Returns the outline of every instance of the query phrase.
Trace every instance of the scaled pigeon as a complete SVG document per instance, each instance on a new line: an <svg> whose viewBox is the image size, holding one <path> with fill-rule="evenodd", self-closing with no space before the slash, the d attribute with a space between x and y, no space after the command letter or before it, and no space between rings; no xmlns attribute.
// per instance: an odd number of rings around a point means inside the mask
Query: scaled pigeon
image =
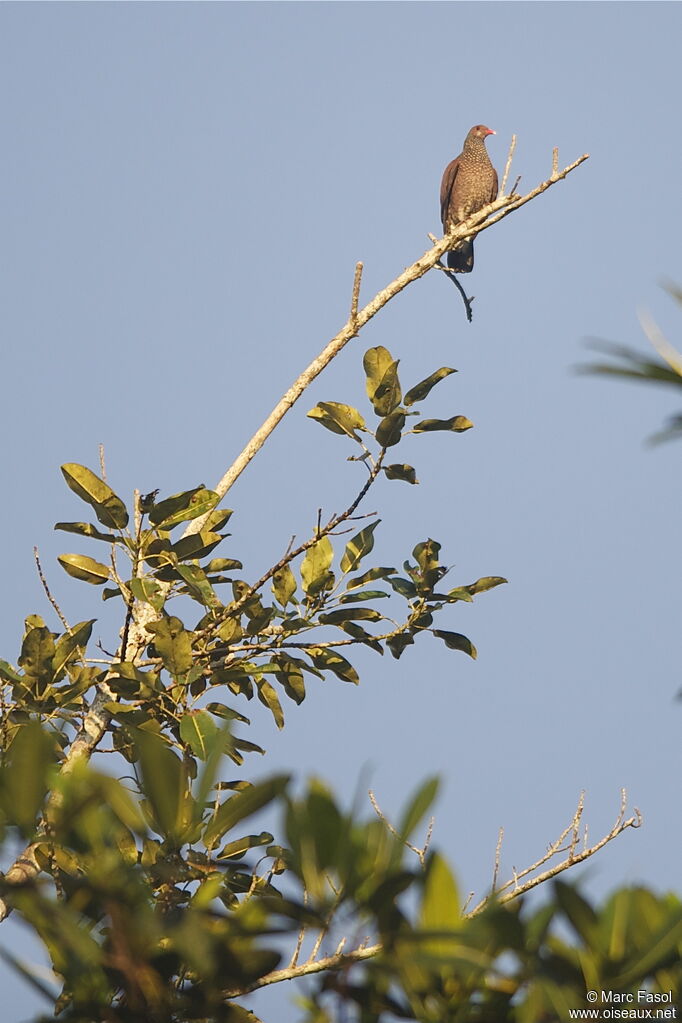
<svg viewBox="0 0 682 1023"><path fill-rule="evenodd" d="M469 132L465 140L462 153L446 167L442 180L440 193L442 225L445 233L495 199L498 191L498 176L489 158L485 145L486 136L496 133L484 125L475 125ZM455 249L448 252L446 265L455 272L468 273L473 269L474 261L473 239L459 242Z"/></svg>

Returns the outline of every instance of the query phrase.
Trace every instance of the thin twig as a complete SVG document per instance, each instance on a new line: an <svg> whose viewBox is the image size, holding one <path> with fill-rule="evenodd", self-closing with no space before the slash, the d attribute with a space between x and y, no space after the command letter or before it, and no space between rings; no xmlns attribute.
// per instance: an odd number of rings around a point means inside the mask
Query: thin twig
<svg viewBox="0 0 682 1023"><path fill-rule="evenodd" d="M419 848L415 846L397 832L381 810L377 802L373 791L369 790L368 795L373 808L379 818L389 831L396 838L407 848L416 854L420 861L421 866L424 867L427 853L433 830L434 818L431 818L428 826L426 838L423 848Z"/></svg>
<svg viewBox="0 0 682 1023"><path fill-rule="evenodd" d="M48 599L60 620L65 631L70 632L70 627L66 619L58 605L49 588L42 570L38 548L34 546L33 551L38 574L45 593Z"/></svg>
<svg viewBox="0 0 682 1023"><path fill-rule="evenodd" d="M517 139L517 135L513 134L511 140L510 146L504 171L501 185L499 193L500 196L504 196L506 185L511 167Z"/></svg>
<svg viewBox="0 0 682 1023"><path fill-rule="evenodd" d="M357 320L359 297L363 267L363 262L357 262L355 269L354 281L352 295L350 321L351 325L356 326Z"/></svg>

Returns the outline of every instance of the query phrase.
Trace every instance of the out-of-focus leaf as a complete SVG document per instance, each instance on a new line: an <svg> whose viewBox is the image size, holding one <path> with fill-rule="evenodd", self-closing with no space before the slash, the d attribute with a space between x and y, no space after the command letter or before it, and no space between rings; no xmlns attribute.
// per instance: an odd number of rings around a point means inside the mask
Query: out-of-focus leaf
<svg viewBox="0 0 682 1023"><path fill-rule="evenodd" d="M99 521L108 528L123 529L128 525L128 513L124 504L107 484L86 467L75 463L65 463L61 468L62 473L70 489L93 508Z"/></svg>
<svg viewBox="0 0 682 1023"><path fill-rule="evenodd" d="M360 430L366 430L366 425L364 419L357 409L345 404L336 402L320 402L307 413L308 417L317 421L332 432L337 434L349 436L357 442L361 444L361 439L355 431Z"/></svg>
<svg viewBox="0 0 682 1023"><path fill-rule="evenodd" d="M410 464L404 464L395 463L383 467L384 472L388 480L400 480L415 485L419 482L416 477L416 470Z"/></svg>
<svg viewBox="0 0 682 1023"><path fill-rule="evenodd" d="M68 574L74 578L95 585L102 585L110 579L110 568L87 556L74 554L65 554L58 556L57 560Z"/></svg>
<svg viewBox="0 0 682 1023"><path fill-rule="evenodd" d="M427 432L442 431L463 432L472 428L474 424L465 416L457 415L446 420L434 419L424 419L417 422L413 428L413 432L418 433Z"/></svg>
<svg viewBox="0 0 682 1023"><path fill-rule="evenodd" d="M221 733L212 716L207 710L201 709L188 712L181 717L179 729L181 739L190 746L195 756L204 761L208 759L214 748L217 740Z"/></svg>
<svg viewBox="0 0 682 1023"><path fill-rule="evenodd" d="M37 722L32 721L20 726L9 750L8 762L2 772L1 796L5 813L9 821L17 825L25 836L31 832L48 789L48 771L55 759L54 742Z"/></svg>
<svg viewBox="0 0 682 1023"><path fill-rule="evenodd" d="M188 778L182 762L160 737L142 729L135 729L132 733L139 757L142 776L142 788L152 810L159 833L175 841L180 841L189 823L187 811L187 794Z"/></svg>
<svg viewBox="0 0 682 1023"><path fill-rule="evenodd" d="M404 404L409 407L425 398L436 384L446 377L458 371L449 367L442 367L421 381L407 392L404 398Z"/></svg>
<svg viewBox="0 0 682 1023"><path fill-rule="evenodd" d="M265 781L249 786L222 803L208 823L203 834L203 840L208 849L212 847L240 821L250 816L270 803L282 793L288 784L289 775L279 775Z"/></svg>
<svg viewBox="0 0 682 1023"><path fill-rule="evenodd" d="M453 933L453 939L457 927L461 920L461 899L453 876L445 860L436 852L429 857L419 918L422 930L428 932ZM425 942L423 948L430 954L445 958L452 954L453 942L444 937L434 938Z"/></svg>
<svg viewBox="0 0 682 1023"><path fill-rule="evenodd" d="M437 795L440 784L440 780L437 776L433 776L422 783L413 795L404 810L398 831L403 840L407 840L432 805Z"/></svg>
<svg viewBox="0 0 682 1023"><path fill-rule="evenodd" d="M363 558L372 551L374 544L374 531L381 520L377 519L365 527L354 536L346 545L345 551L340 563L341 570L344 574L356 571L359 567Z"/></svg>
<svg viewBox="0 0 682 1023"><path fill-rule="evenodd" d="M477 651L475 647L467 637L458 633L442 630L433 630L433 634L442 640L449 649L458 650L466 653L473 659L477 659Z"/></svg>

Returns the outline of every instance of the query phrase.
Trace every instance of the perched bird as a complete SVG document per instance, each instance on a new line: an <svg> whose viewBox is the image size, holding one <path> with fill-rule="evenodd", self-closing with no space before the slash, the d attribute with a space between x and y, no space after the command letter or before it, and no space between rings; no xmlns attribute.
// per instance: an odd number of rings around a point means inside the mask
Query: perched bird
<svg viewBox="0 0 682 1023"><path fill-rule="evenodd" d="M462 153L446 167L442 180L440 194L442 224L445 233L496 198L498 189L498 176L490 160L485 144L486 137L496 132L483 125L475 125L469 132L465 140ZM447 253L447 266L455 272L468 273L473 269L474 261L473 239L459 242L456 248Z"/></svg>

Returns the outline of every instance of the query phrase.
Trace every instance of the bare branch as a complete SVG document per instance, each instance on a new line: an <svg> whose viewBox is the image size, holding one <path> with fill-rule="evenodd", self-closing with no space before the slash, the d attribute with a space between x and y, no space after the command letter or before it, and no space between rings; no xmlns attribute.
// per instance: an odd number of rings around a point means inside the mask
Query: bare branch
<svg viewBox="0 0 682 1023"><path fill-rule="evenodd" d="M407 848L416 854L420 861L421 866L425 867L425 862L433 831L434 821L433 817L430 819L425 840L424 846L421 848L416 847L400 835L388 820L380 808L377 802L373 791L370 789L368 794L373 808L378 817L391 833Z"/></svg>
<svg viewBox="0 0 682 1023"><path fill-rule="evenodd" d="M506 185L511 167L517 139L517 135L513 134L511 140L510 146L499 193L500 196L504 196Z"/></svg>
<svg viewBox="0 0 682 1023"><path fill-rule="evenodd" d="M359 297L363 267L363 262L358 262L356 265L355 272L351 305L350 324L357 325L357 320Z"/></svg>
<svg viewBox="0 0 682 1023"><path fill-rule="evenodd" d="M59 619L64 629L70 633L70 627L66 619L58 605L50 590L42 570L38 549L35 545L33 549L34 557L38 574L45 593L48 599Z"/></svg>

